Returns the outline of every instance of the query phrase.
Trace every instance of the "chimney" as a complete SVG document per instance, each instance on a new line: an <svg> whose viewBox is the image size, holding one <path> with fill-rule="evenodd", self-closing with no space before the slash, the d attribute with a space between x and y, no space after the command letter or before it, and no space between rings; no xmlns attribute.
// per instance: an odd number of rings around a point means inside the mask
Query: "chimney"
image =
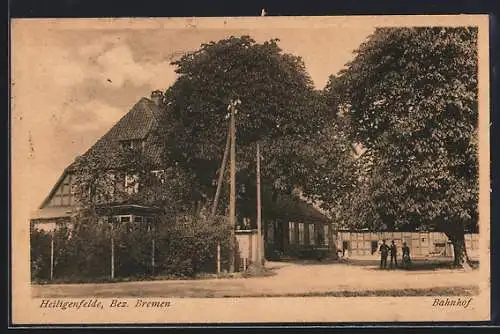
<svg viewBox="0 0 500 334"><path fill-rule="evenodd" d="M163 102L163 96L164 98L163 92L159 90L156 90L151 93L151 97L150 99L158 106L160 106Z"/></svg>

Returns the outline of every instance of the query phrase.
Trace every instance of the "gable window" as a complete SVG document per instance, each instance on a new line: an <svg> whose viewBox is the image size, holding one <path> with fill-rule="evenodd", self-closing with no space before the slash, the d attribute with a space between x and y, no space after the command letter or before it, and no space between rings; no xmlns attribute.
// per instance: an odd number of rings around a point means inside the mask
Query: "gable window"
<svg viewBox="0 0 500 334"><path fill-rule="evenodd" d="M142 150L144 147L144 141L139 139L134 139L132 140L124 140L120 141L120 147L125 150Z"/></svg>
<svg viewBox="0 0 500 334"><path fill-rule="evenodd" d="M126 174L125 177L125 192L130 195L137 193L139 190L139 175L137 174Z"/></svg>

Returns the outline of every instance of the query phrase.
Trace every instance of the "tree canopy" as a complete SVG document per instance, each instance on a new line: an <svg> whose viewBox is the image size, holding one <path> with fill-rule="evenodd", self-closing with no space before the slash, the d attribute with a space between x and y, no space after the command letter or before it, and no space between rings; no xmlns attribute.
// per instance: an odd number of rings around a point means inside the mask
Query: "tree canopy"
<svg viewBox="0 0 500 334"><path fill-rule="evenodd" d="M324 152L320 152L319 148L337 148L334 134L329 134L329 146L323 139L328 135L323 131L332 118L326 107L323 92L316 90L301 58L281 51L276 38L260 44L248 36L230 38L202 45L198 51L187 54L173 64L177 66L178 80L165 92L165 123L168 160L176 162L197 175L200 186L210 193L214 191L214 184L223 154L228 126L227 107L231 99L237 98L241 100L236 116L237 138L238 192L241 198L253 198L252 192L255 181L255 142L262 143L263 166L262 171L263 191L289 191L296 186L305 186L308 193L317 193L315 188L324 187L326 178L323 172L327 170L331 175L329 184L335 187L334 181L343 179L332 176L335 172L342 169L336 168L336 163L344 160L340 154L330 159L325 159ZM336 193L330 190L322 193Z"/></svg>
<svg viewBox="0 0 500 334"><path fill-rule="evenodd" d="M330 108L349 107L346 116L350 123L350 139L364 144L373 154L374 160L370 179L364 183L366 196L357 204L372 212L371 220L389 223L389 226L398 228L413 227L433 228L447 233L452 239L463 234L465 225L473 225L477 222L478 182L477 121L478 117L477 38L477 28L450 28L435 27L431 28L379 28L355 52L355 57L339 75L331 78L325 90Z"/></svg>

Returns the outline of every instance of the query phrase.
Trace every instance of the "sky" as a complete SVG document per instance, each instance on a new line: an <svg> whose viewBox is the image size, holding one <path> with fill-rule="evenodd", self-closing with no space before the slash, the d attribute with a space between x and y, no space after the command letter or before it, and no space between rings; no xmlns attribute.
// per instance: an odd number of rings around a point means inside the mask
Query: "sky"
<svg viewBox="0 0 500 334"><path fill-rule="evenodd" d="M137 21L99 23L95 21L85 20L52 22L47 20L21 20L13 23L12 30L11 65L12 91L12 151L13 161L23 168L23 175L19 182L29 186L21 198L29 204L30 210L35 210L47 195L65 168L79 155L85 152L121 118L142 97L148 97L152 91L158 89L165 90L175 81L176 75L170 62L182 53L197 50L201 44L222 39L231 36L249 35L259 42L275 38L280 38L279 46L287 53L291 53L302 57L317 89L324 88L330 74L336 74L353 56L353 52L374 30L374 25L350 25L344 22L328 25L287 22L279 24L263 24L261 20L243 21L219 18L209 24L191 19L177 20L170 19L149 21L145 25Z"/></svg>

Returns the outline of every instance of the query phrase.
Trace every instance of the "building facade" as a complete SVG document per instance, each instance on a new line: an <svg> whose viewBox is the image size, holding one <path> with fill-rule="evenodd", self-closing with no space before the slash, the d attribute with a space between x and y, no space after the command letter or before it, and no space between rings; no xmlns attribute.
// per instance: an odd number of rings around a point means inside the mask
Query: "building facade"
<svg viewBox="0 0 500 334"><path fill-rule="evenodd" d="M270 217L265 222L265 231L264 236L266 259L273 260L292 258L314 258L337 257L336 247L332 238L333 234L332 223L330 219L311 204L298 197L290 196L280 196L272 207L268 208L267 217Z"/></svg>

